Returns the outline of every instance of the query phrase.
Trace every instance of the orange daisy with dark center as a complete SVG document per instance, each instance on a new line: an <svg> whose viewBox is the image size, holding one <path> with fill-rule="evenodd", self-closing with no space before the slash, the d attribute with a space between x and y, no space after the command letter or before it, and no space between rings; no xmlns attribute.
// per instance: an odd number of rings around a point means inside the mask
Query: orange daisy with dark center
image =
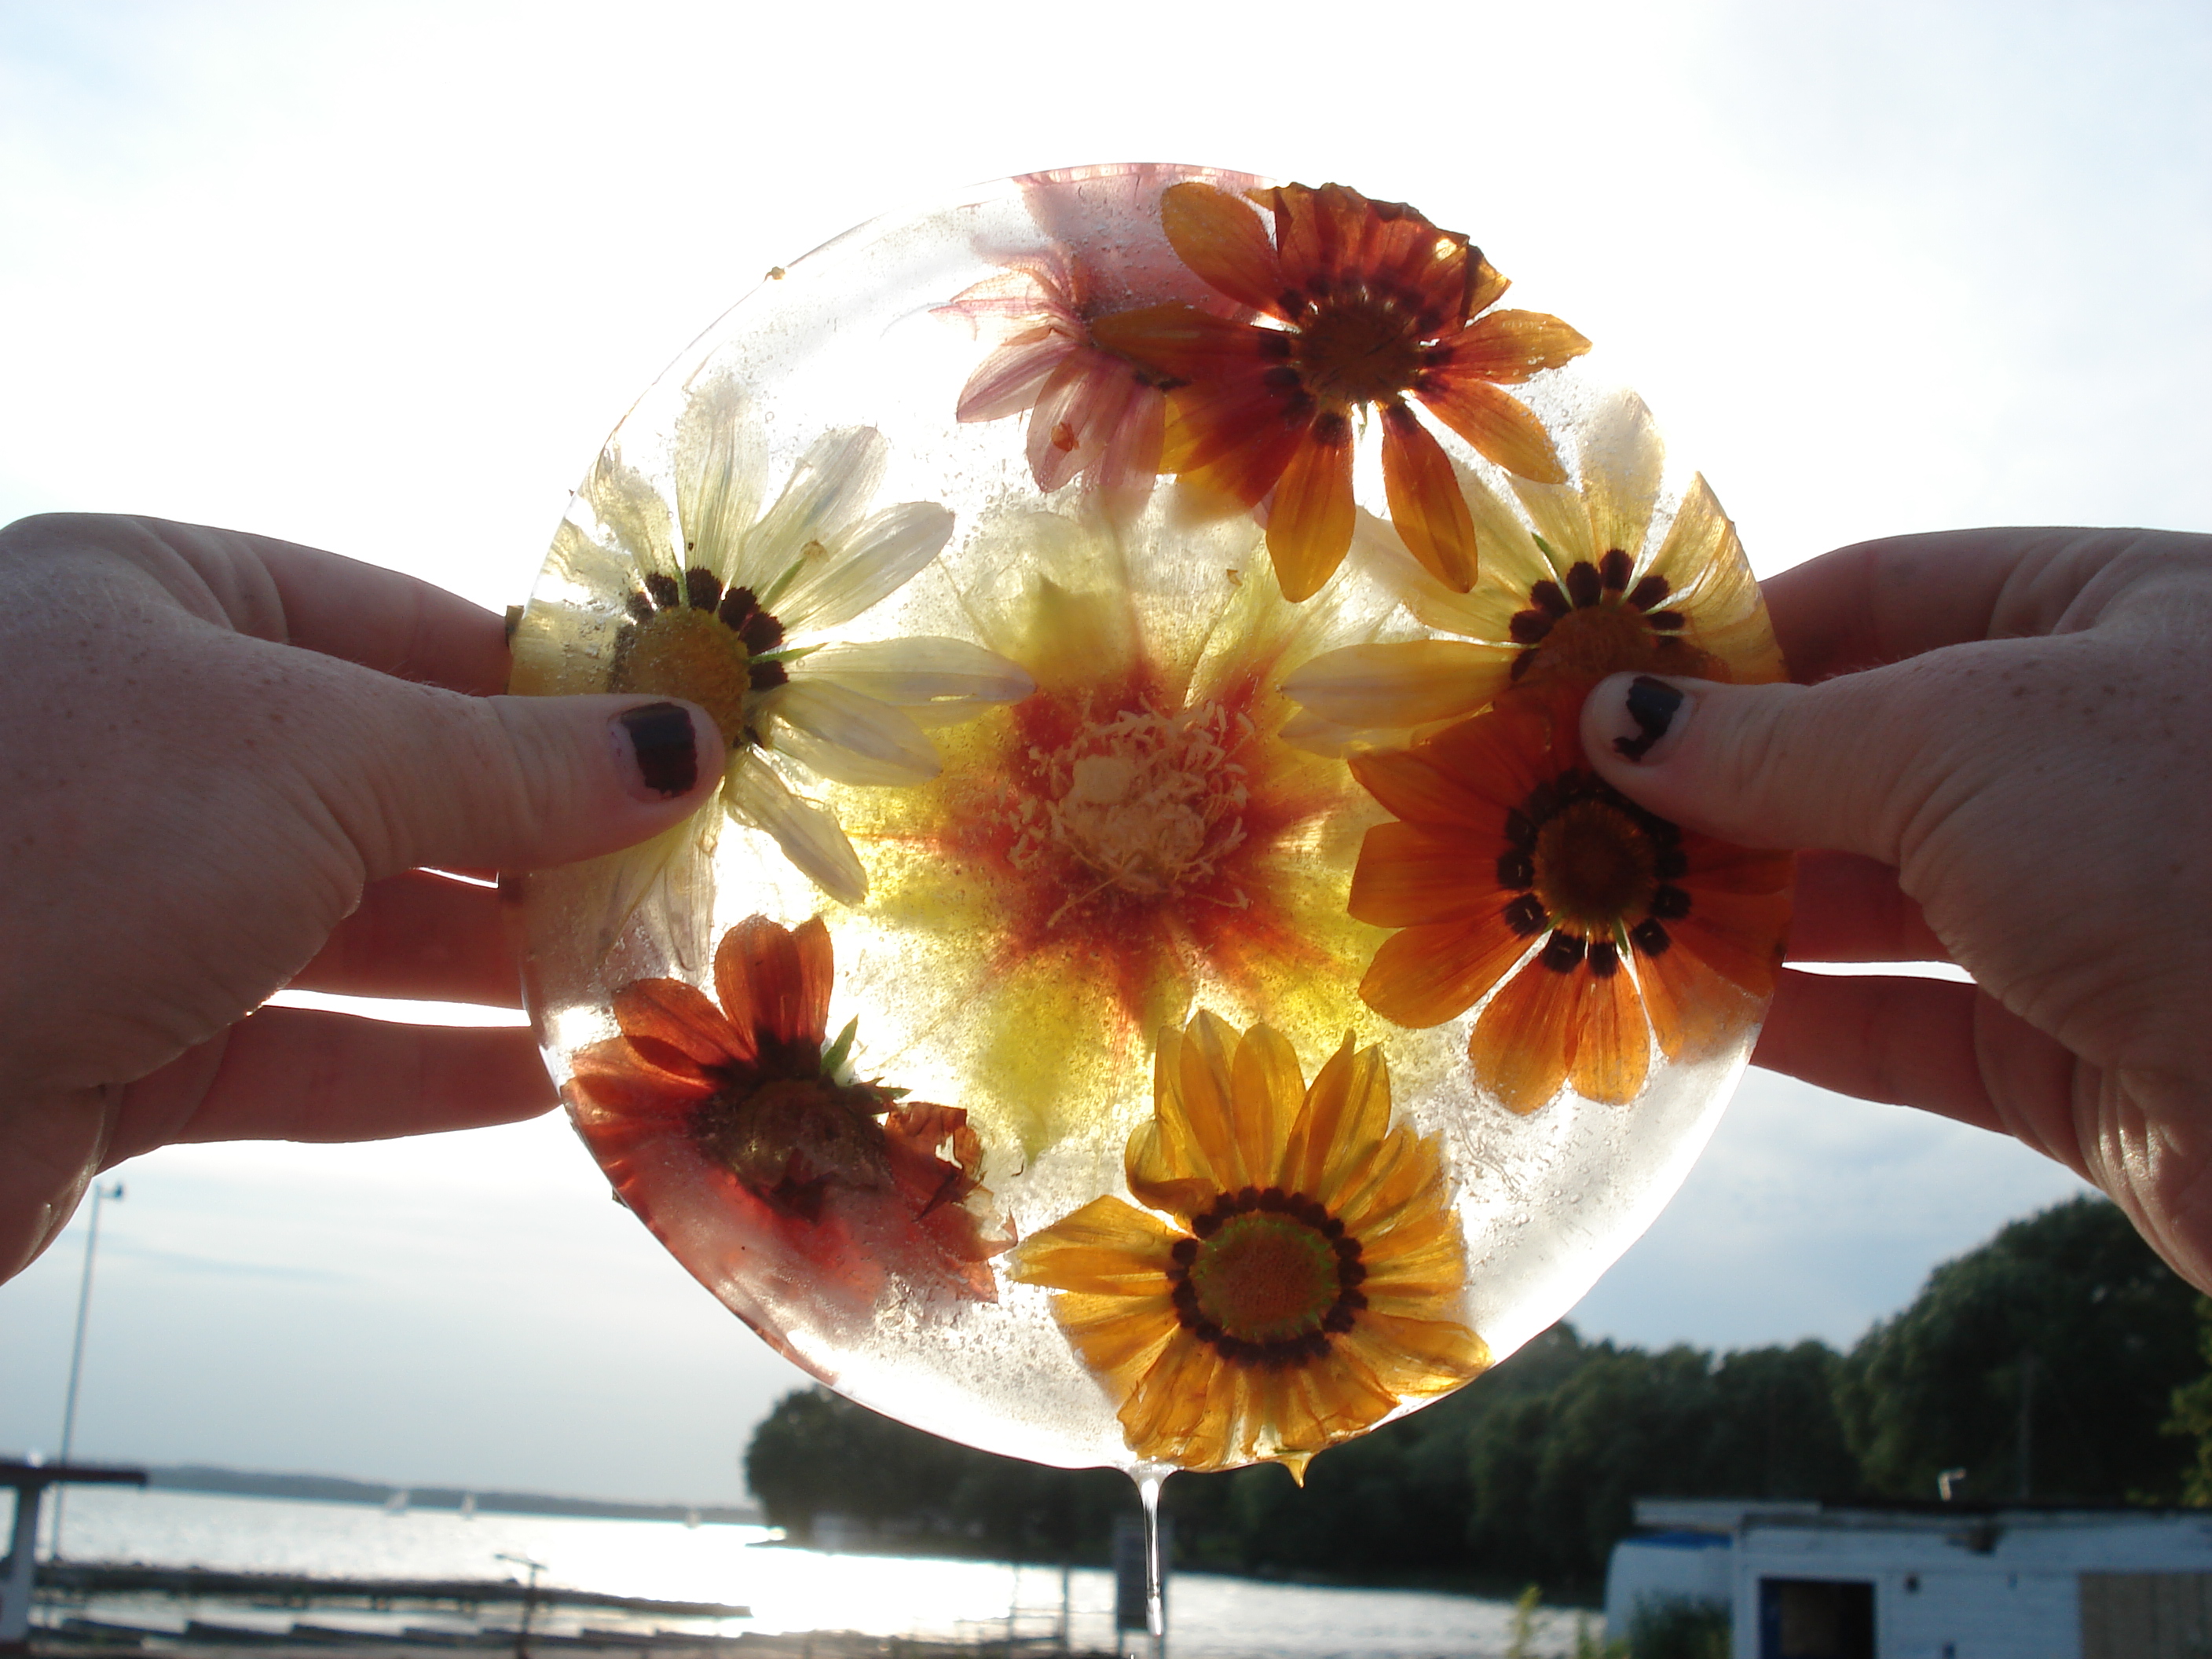
<svg viewBox="0 0 2212 1659"><path fill-rule="evenodd" d="M1522 648L1511 661L1510 679L1518 684L1539 664L1547 676L1589 682L1619 671L1715 678L1715 659L1680 636L1688 622L1683 612L1667 607L1671 586L1667 577L1653 572L1636 579L1631 555L1614 548L1596 561L1579 560L1569 567L1563 580L1541 579L1530 585L1528 605L1510 618L1510 639Z"/></svg>
<svg viewBox="0 0 2212 1659"><path fill-rule="evenodd" d="M1585 765L1577 725L1586 685L1564 684L1510 693L1492 708L1401 752L1356 756L1353 774L1399 821L1369 830L1353 878L1348 908L1361 921L1398 929L1378 950L1361 984L1361 996L1383 1016L1411 1028L1441 1024L1482 1002L1468 1043L1476 1082L1514 1111L1533 1111L1568 1087L1589 1100L1623 1103L1643 1091L1655 1048L1668 1060L1705 1054L1750 1029L1772 991L1789 917L1790 856L1743 848L1685 831L1620 795Z"/></svg>
<svg viewBox="0 0 2212 1659"><path fill-rule="evenodd" d="M906 1091L850 1074L855 1024L830 1042L826 1021L835 970L830 937L819 917L792 930L757 915L726 933L714 956L715 998L674 978L646 977L620 988L612 1001L620 1036L579 1051L568 1091L579 1129L626 1201L696 1272L682 1240L732 1238L739 1253L776 1243L858 1287L886 1270L988 1300L991 1279L980 1264L1006 1241L987 1237L969 1200L987 1196L977 1178L982 1146L963 1109L902 1099Z"/></svg>
<svg viewBox="0 0 2212 1659"><path fill-rule="evenodd" d="M1373 201L1341 185L1252 191L1249 201L1196 181L1170 187L1162 199L1162 222L1175 252L1198 276L1254 316L1249 322L1174 303L1099 318L1092 331L1100 343L1171 379L1162 466L1250 507L1268 502L1267 544L1285 597L1300 601L1317 591L1342 562L1354 531L1354 416L1380 415L1382 467L1391 520L1410 550L1442 582L1465 592L1475 578L1474 525L1444 450L1413 410L1417 403L1480 453L1507 470L1547 483L1565 478L1551 438L1532 411L1499 387L1523 382L1589 349L1587 339L1543 313L1491 310L1509 285L1462 234L1441 230L1409 205Z"/></svg>
<svg viewBox="0 0 2212 1659"><path fill-rule="evenodd" d="M680 580L663 571L643 572L641 586L624 599L629 620L617 632L608 689L619 692L643 691L684 697L705 708L732 744L761 741L748 708L750 698L788 683L789 676L780 656L786 630L748 586L726 586L712 570L694 565Z"/></svg>

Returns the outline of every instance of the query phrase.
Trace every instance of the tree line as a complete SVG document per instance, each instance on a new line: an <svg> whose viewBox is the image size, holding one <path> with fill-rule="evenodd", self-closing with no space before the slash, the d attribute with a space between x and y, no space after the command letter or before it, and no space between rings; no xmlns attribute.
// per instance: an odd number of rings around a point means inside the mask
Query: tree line
<svg viewBox="0 0 2212 1659"><path fill-rule="evenodd" d="M1656 1352L1581 1338L1569 1324L1555 1326L1461 1393L1315 1460L1303 1491L1278 1467L1175 1477L1165 1488L1182 1566L1322 1581L1514 1590L1534 1582L1553 1599L1592 1598L1639 1495L1933 1500L1946 1471L1966 1498L2212 1503L2212 1347L2206 1303L2160 1261L2110 1202L2086 1195L2007 1226L1974 1251L1936 1268L1912 1304L1841 1353L1816 1340L1717 1353L1681 1345ZM836 1513L903 1547L1030 1561L1103 1562L1115 1516L1134 1508L1130 1484L1115 1472L1049 1469L974 1450L894 1422L817 1389L787 1395L757 1430L744 1460L747 1480L771 1522L805 1539L817 1515Z"/></svg>

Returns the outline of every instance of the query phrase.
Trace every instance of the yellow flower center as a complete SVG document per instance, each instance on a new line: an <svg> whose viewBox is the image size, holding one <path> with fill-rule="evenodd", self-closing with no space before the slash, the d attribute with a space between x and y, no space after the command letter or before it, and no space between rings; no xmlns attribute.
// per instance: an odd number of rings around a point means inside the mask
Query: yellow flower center
<svg viewBox="0 0 2212 1659"><path fill-rule="evenodd" d="M1553 918L1588 935L1608 935L1622 919L1644 914L1657 886L1654 847L1644 830L1610 801L1587 799L1566 806L1538 830L1534 854L1535 893Z"/></svg>
<svg viewBox="0 0 2212 1659"><path fill-rule="evenodd" d="M1052 921L1109 888L1146 901L1170 897L1218 875L1220 865L1246 838L1241 816L1249 799L1243 768L1230 757L1243 738L1218 703L1206 702L1167 716L1150 708L1122 712L1106 722L1087 719L1072 740L1041 759L1045 800L1026 800L1021 805L1021 831L1009 857L1018 868L1034 867L1050 844L1064 850L1098 880L1063 904Z"/></svg>
<svg viewBox="0 0 2212 1659"><path fill-rule="evenodd" d="M645 576L644 591L629 596L630 620L617 637L608 689L684 698L707 708L732 748L757 740L748 717L749 698L787 681L782 660L770 655L784 644L781 624L761 608L750 588L725 587L718 578L703 567L694 567L680 580L659 572Z"/></svg>
<svg viewBox="0 0 2212 1659"><path fill-rule="evenodd" d="M1200 1245L1190 1270L1200 1312L1231 1336L1251 1343L1273 1343L1316 1333L1339 1293L1336 1259L1325 1237L1301 1222L1280 1214L1257 1212L1233 1218Z"/></svg>
<svg viewBox="0 0 2212 1659"><path fill-rule="evenodd" d="M1395 396L1413 385L1421 366L1422 350L1414 320L1392 302L1364 297L1321 302L1301 321L1291 351L1305 386L1325 404L1366 404Z"/></svg>
<svg viewBox="0 0 2212 1659"><path fill-rule="evenodd" d="M707 709L720 730L734 742L745 728L745 702L750 686L750 657L741 640L709 612L684 609L658 611L638 628L617 661L610 688L617 692L641 692L684 698Z"/></svg>

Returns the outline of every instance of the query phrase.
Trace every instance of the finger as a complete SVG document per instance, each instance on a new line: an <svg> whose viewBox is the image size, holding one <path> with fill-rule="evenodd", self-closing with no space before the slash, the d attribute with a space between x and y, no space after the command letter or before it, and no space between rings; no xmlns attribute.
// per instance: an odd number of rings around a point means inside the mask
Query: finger
<svg viewBox="0 0 2212 1659"><path fill-rule="evenodd" d="M1919 904L1899 888L1897 870L1875 860L1848 854L1811 852L1799 855L1788 951L1790 960L1832 963L1949 961L1949 951L1928 925Z"/></svg>
<svg viewBox="0 0 2212 1659"><path fill-rule="evenodd" d="M712 720L693 704L615 696L472 698L350 670L349 696L320 699L312 712L319 731L297 757L373 879L421 866L528 870L599 856L648 838L706 805L720 778L726 752Z"/></svg>
<svg viewBox="0 0 2212 1659"><path fill-rule="evenodd" d="M2013 1135L2089 1180L2081 1149L2070 1127L2074 1059L2057 1042L2016 1018L1974 986L1930 979L1826 975L1784 971L1755 1049L1753 1063L1838 1093L1926 1110L1985 1130Z"/></svg>
<svg viewBox="0 0 2212 1659"><path fill-rule="evenodd" d="M260 1139L319 1142L360 1141L490 1126L538 1116L557 1101L531 1033L519 1028L446 1028L393 1024L317 1011L269 1006L128 1088L105 1163L111 1164L162 1144Z"/></svg>
<svg viewBox="0 0 2212 1659"><path fill-rule="evenodd" d="M366 888L359 908L337 926L321 951L290 983L298 988L358 996L404 998L520 1007L519 969L496 890L416 871L389 877Z"/></svg>
<svg viewBox="0 0 2212 1659"><path fill-rule="evenodd" d="M1581 719L1585 752L1604 779L1643 805L1676 823L1745 846L1822 849L1857 854L1902 868L1905 842L1922 811L1978 780L1992 763L1987 738L1974 750L1978 726L1966 694L1940 665L1956 653L1942 653L1805 686L1789 684L1729 685L1703 680L1617 675L1600 683L1586 701Z"/></svg>
<svg viewBox="0 0 2212 1659"><path fill-rule="evenodd" d="M2099 573L2127 551L2203 540L2162 532L2044 528L1994 528L1905 536L1862 543L1830 552L1781 573L1761 585L1769 613L1793 678L1807 684L1970 641L2049 634Z"/></svg>
<svg viewBox="0 0 2212 1659"><path fill-rule="evenodd" d="M250 637L299 647L404 678L481 696L503 690L509 669L503 620L457 595L409 575L301 545L249 533L140 516L73 514L39 515L9 526L9 551L17 557L82 561L89 548L117 556L152 580L191 614Z"/></svg>

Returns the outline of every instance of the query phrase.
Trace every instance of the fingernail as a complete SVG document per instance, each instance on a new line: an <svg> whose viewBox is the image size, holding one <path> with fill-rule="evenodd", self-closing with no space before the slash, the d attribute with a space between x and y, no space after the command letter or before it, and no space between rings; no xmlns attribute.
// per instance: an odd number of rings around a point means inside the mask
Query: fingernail
<svg viewBox="0 0 2212 1659"><path fill-rule="evenodd" d="M1613 723L1621 734L1612 737L1612 749L1624 759L1640 763L1651 763L1655 748L1678 729L1677 722L1686 701L1685 693L1666 681L1639 674L1627 684L1620 716Z"/></svg>
<svg viewBox="0 0 2212 1659"><path fill-rule="evenodd" d="M699 770L696 732L690 711L681 704L665 701L627 708L615 717L609 728L617 762L625 769L633 794L648 801L666 800L689 793L696 784Z"/></svg>

